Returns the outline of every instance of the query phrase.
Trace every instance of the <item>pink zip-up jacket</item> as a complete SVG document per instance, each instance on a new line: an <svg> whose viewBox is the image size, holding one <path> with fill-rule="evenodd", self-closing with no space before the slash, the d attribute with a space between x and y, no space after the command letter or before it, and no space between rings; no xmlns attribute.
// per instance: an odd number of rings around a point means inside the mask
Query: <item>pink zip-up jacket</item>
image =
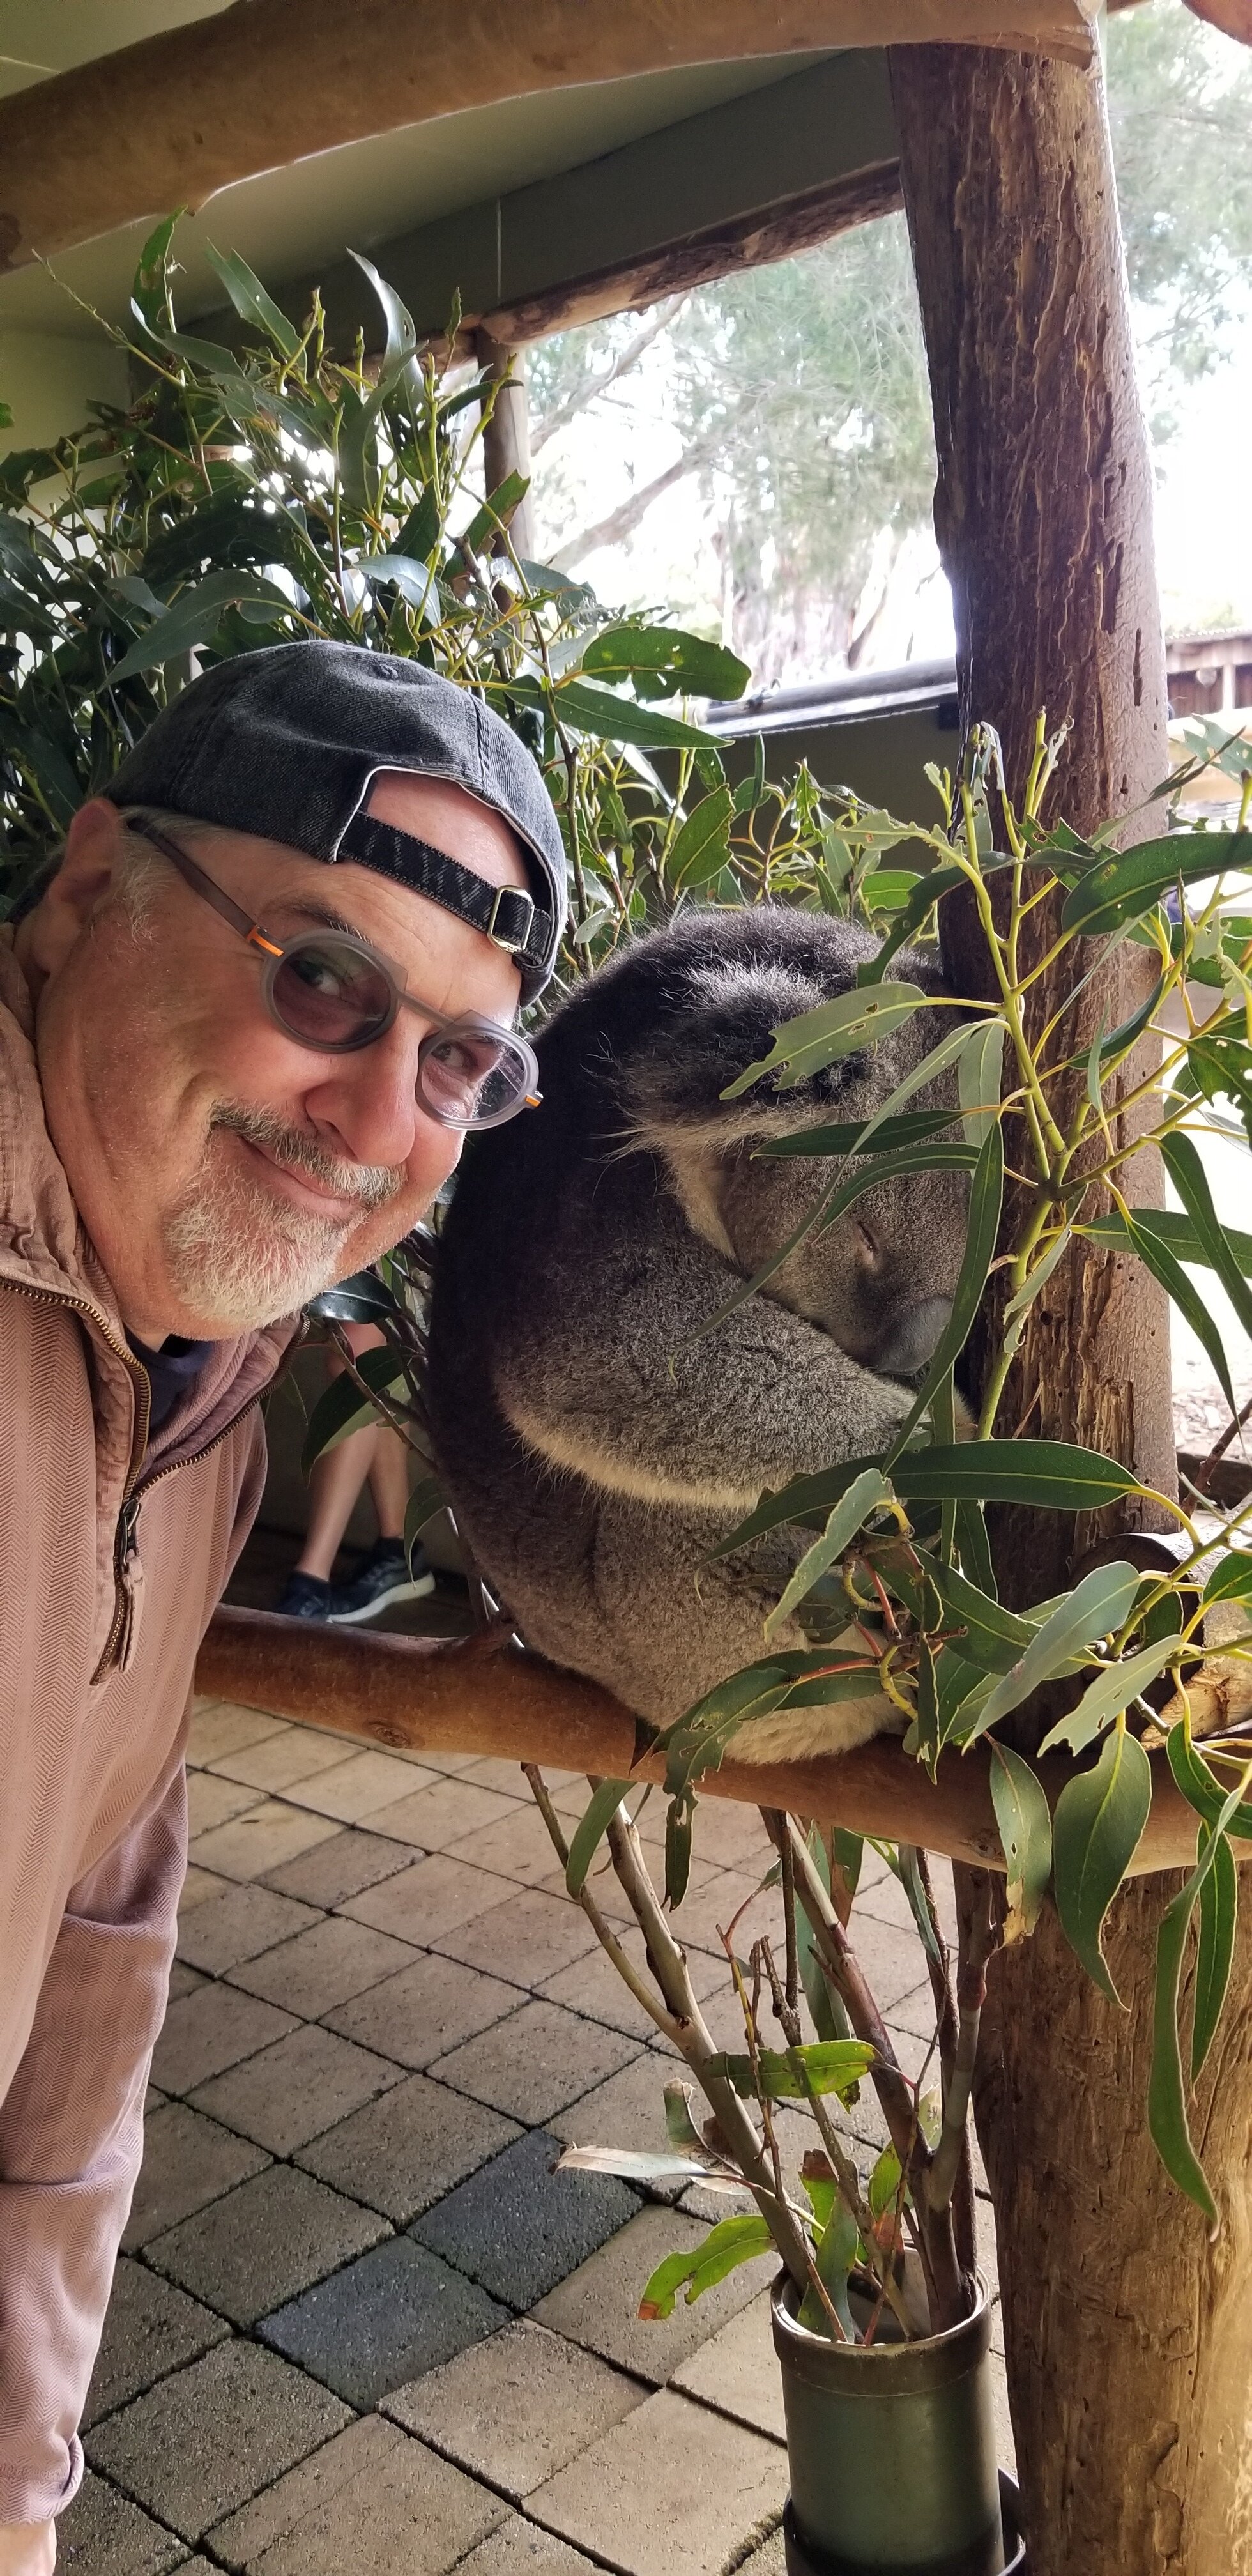
<svg viewBox="0 0 1252 2576"><path fill-rule="evenodd" d="M9 931L0 931L0 2524L43 2522L70 2501L83 2471L77 2432L139 2163L148 2062L164 2013L187 1844L183 1738L197 1648L260 1502L265 1452L257 1399L274 1374L293 1327L222 1343L148 1446L146 1375L130 1355L113 1293L85 1234L47 1131L33 1045L33 1009Z"/></svg>

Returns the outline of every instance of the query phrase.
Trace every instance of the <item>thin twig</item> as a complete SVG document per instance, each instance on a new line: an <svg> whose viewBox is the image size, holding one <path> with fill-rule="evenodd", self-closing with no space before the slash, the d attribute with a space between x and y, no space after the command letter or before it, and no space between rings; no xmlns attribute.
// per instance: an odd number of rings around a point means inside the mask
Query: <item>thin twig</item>
<svg viewBox="0 0 1252 2576"><path fill-rule="evenodd" d="M928 2205L935 2214L950 2207L963 2153L967 2151L968 2123L982 2009L986 1998L986 1967L1001 1937L994 1910L991 1873L973 1872L974 1902L963 1939L958 1975L958 2038L951 2077L945 2089L942 2133L923 2184Z"/></svg>
<svg viewBox="0 0 1252 2576"><path fill-rule="evenodd" d="M1196 1478L1191 1483L1193 1492L1204 1496L1208 1490L1209 1479L1237 1435L1252 1418L1252 1397L1239 1413L1233 1416L1198 1470Z"/></svg>

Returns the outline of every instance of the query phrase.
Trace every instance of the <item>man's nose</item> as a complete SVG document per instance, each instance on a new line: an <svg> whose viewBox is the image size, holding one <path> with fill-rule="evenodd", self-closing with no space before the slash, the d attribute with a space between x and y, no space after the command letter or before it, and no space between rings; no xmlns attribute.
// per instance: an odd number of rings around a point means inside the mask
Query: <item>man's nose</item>
<svg viewBox="0 0 1252 2576"><path fill-rule="evenodd" d="M417 1037L397 1025L384 1039L355 1053L339 1058L333 1071L305 1095L307 1110L320 1124L333 1126L348 1153L359 1163L398 1169L409 1162L426 1120L417 1097Z"/></svg>
<svg viewBox="0 0 1252 2576"><path fill-rule="evenodd" d="M875 1356L874 1366L877 1373L907 1378L923 1368L930 1359L949 1320L952 1310L951 1299L941 1296L933 1296L918 1301L896 1318L885 1344Z"/></svg>

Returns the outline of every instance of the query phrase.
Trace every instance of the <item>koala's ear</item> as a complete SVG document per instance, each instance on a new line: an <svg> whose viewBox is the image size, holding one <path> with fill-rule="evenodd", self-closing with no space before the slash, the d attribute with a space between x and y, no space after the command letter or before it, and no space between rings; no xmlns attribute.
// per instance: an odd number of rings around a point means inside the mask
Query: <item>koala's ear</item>
<svg viewBox="0 0 1252 2576"><path fill-rule="evenodd" d="M852 1057L779 1096L767 1078L733 1103L722 1098L726 1089L748 1066L768 1055L776 1027L851 988L853 977L816 979L779 964L733 962L700 968L691 977L683 1008L672 1015L664 1032L650 1031L647 1048L626 1067L626 1095L640 1132L656 1137L666 1128L707 1129L713 1124L728 1142L754 1131L797 1123L808 1107L833 1099L861 1060Z"/></svg>

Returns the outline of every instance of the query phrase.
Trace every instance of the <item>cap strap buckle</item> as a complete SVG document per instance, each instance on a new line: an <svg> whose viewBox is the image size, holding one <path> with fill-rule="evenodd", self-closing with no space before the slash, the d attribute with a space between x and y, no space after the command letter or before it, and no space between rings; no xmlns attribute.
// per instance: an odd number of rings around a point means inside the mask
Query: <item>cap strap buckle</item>
<svg viewBox="0 0 1252 2576"><path fill-rule="evenodd" d="M524 954L530 945L534 924L536 907L530 895L523 890L509 886L502 886L496 890L484 932L491 942L509 955Z"/></svg>

